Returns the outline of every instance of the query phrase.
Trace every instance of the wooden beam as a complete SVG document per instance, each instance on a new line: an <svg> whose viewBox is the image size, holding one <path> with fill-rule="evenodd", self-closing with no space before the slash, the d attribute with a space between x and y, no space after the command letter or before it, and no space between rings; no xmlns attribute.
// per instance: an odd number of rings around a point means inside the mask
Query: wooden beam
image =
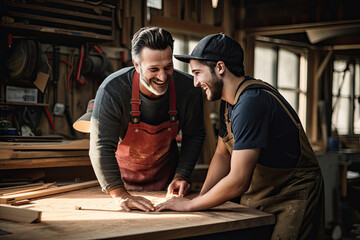
<svg viewBox="0 0 360 240"><path fill-rule="evenodd" d="M10 150L6 150L0 149L0 160L19 159L40 158L49 158L50 155L52 157L50 158L63 157L84 157L89 156L88 150L82 150L76 151L77 150L72 150L66 151L68 150L58 151L41 151L43 150L35 151L30 151L26 150L24 151Z"/></svg>
<svg viewBox="0 0 360 240"><path fill-rule="evenodd" d="M327 54L325 58L321 63L318 69L316 70L315 81L319 81L321 77L321 76L328 64L333 53L333 49L331 49Z"/></svg>
<svg viewBox="0 0 360 240"><path fill-rule="evenodd" d="M201 36L217 33L224 32L224 28L222 27L217 27L206 24L201 24L190 21L184 20L178 20L173 18L169 18L165 17L152 15L151 18L150 22L148 25L162 27L168 30L173 29L177 30L178 31L182 31L189 32L193 34L196 33Z"/></svg>
<svg viewBox="0 0 360 240"><path fill-rule="evenodd" d="M54 182L52 183L45 184L43 185L38 187L27 189L11 192L2 194L4 196L12 195L17 194L29 192L45 189L46 189L56 184L56 182Z"/></svg>
<svg viewBox="0 0 360 240"><path fill-rule="evenodd" d="M83 22L57 18L51 17L38 16L33 14L21 13L10 11L6 12L11 16L26 18L32 20L44 21L56 23L66 24L68 25L82 27L92 29L106 30L110 31L112 30L112 26L111 25L109 26L97 24Z"/></svg>
<svg viewBox="0 0 360 240"><path fill-rule="evenodd" d="M0 194L5 193L9 193L7 192L22 190L35 187L38 186L43 185L43 183L35 183L31 184L27 184L18 186L6 187L0 188Z"/></svg>
<svg viewBox="0 0 360 240"><path fill-rule="evenodd" d="M51 14L62 14L66 16L74 16L97 20L102 21L107 21L111 22L112 18L110 17L92 14L83 13L78 11L65 10L58 8L46 7L37 5L15 2L5 1L5 3L4 3L6 6L15 7L19 8L32 10L41 11Z"/></svg>
<svg viewBox="0 0 360 240"><path fill-rule="evenodd" d="M5 205L0 205L0 218L3 219L17 222L26 223L37 223L41 222L41 216L42 212L40 211L17 207Z"/></svg>
<svg viewBox="0 0 360 240"><path fill-rule="evenodd" d="M328 50L349 50L360 49L360 44L351 44L347 45L336 45L323 47L323 49Z"/></svg>
<svg viewBox="0 0 360 240"><path fill-rule="evenodd" d="M275 35L286 34L295 33L306 32L306 30L313 29L325 28L330 27L348 28L349 27L359 27L360 25L360 20L347 20L345 21L338 21L322 22L312 23L296 24L286 25L270 26L253 28L249 28L245 29L246 32L251 33L256 33L256 35Z"/></svg>
<svg viewBox="0 0 360 240"><path fill-rule="evenodd" d="M9 23L1 22L0 24L0 28L7 28L13 30L21 30L21 31L25 30L37 32L37 34L42 34L46 36L50 34L54 34L55 33L59 35L68 36L77 38L81 37L82 38L87 38L100 40L104 40L108 41L113 40L113 35L106 35L92 32L76 30L59 28L36 25L20 23L14 22L16 23ZM47 104L35 104L38 105L49 105Z"/></svg>
<svg viewBox="0 0 360 240"><path fill-rule="evenodd" d="M0 203L3 204L10 204L13 202L21 200L28 199L36 198L50 195L54 194L67 192L70 191L77 190L90 187L98 186L99 184L97 180L92 180L94 181L89 181L87 182L74 184L58 187L31 192L27 193L23 193L0 197Z"/></svg>
<svg viewBox="0 0 360 240"><path fill-rule="evenodd" d="M66 141L50 143L51 142L37 143L19 143L1 142L0 145L0 149L3 150L7 150L11 149L16 150L75 150L73 149L81 150L88 150L89 148L89 141L88 139L84 139L82 140Z"/></svg>
<svg viewBox="0 0 360 240"><path fill-rule="evenodd" d="M35 168L37 168L58 167L79 166L90 166L91 164L89 156L85 156L87 157L78 157L56 158L44 158L20 159L0 160L0 170L11 169Z"/></svg>

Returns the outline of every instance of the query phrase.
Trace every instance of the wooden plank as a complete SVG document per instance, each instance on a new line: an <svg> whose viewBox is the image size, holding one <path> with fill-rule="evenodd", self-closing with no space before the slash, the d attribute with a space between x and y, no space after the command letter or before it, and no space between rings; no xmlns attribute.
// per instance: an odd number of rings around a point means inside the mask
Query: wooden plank
<svg viewBox="0 0 360 240"><path fill-rule="evenodd" d="M11 203L12 206L18 206L22 205L29 204L31 201L27 199L23 199L25 200L21 200L14 202Z"/></svg>
<svg viewBox="0 0 360 240"><path fill-rule="evenodd" d="M214 155L217 143L217 140L213 127L210 117L210 112L211 114L210 108L210 104L211 104L205 97L204 100L204 115L205 129L207 134L206 135L203 148L202 150L203 156L203 163L208 164L210 163L213 156Z"/></svg>
<svg viewBox="0 0 360 240"><path fill-rule="evenodd" d="M132 0L131 3L131 16L133 20L133 25L131 31L131 35L132 35L140 29L143 25L143 16L141 12L143 8L143 1L141 0Z"/></svg>
<svg viewBox="0 0 360 240"><path fill-rule="evenodd" d="M8 204L16 201L41 197L59 193L62 193L75 190L91 187L96 186L100 185L99 184L97 180L92 180L94 181L89 181L87 182L74 184L58 187L48 189L40 190L28 193L23 193L0 197L0 203L3 204Z"/></svg>
<svg viewBox="0 0 360 240"><path fill-rule="evenodd" d="M9 220L17 222L26 223L37 223L41 222L41 216L42 212L41 211L28 209L5 205L0 205L0 218L2 219Z"/></svg>
<svg viewBox="0 0 360 240"><path fill-rule="evenodd" d="M184 5L184 20L197 23L198 22L200 17L198 13L198 8L199 10L200 5L199 1L189 0L185 0Z"/></svg>
<svg viewBox="0 0 360 240"><path fill-rule="evenodd" d="M5 196L17 194L28 192L35 191L39 190L46 189L56 184L56 182L51 183L45 184L44 185L34 188L27 189L23 190L15 191L7 193L2 194L2 196Z"/></svg>
<svg viewBox="0 0 360 240"><path fill-rule="evenodd" d="M169 17L177 19L181 20L182 2L181 0L164 0L163 3L163 7L164 17Z"/></svg>
<svg viewBox="0 0 360 240"><path fill-rule="evenodd" d="M151 18L149 25L152 25L162 27L168 29L174 29L178 31L183 31L187 32L196 33L202 36L208 34L212 34L221 32L225 32L223 27L216 27L211 25L205 24L193 23L195 22L184 20L179 20L172 18L168 18L154 15Z"/></svg>
<svg viewBox="0 0 360 240"><path fill-rule="evenodd" d="M31 184L27 184L18 186L6 187L0 188L0 194L13 191L23 189L31 188L33 187L42 185L44 183L35 183Z"/></svg>
<svg viewBox="0 0 360 240"><path fill-rule="evenodd" d="M112 12L111 8L107 7L103 5L98 6L94 7L93 5L85 4L81 2L72 1L56 0L46 0L46 2L58 3L59 4L63 5L67 5L76 7L92 9L97 8L101 10L102 11Z"/></svg>
<svg viewBox="0 0 360 240"><path fill-rule="evenodd" d="M65 24L73 26L78 26L87 28L92 29L106 30L110 31L112 30L112 26L88 23L83 22L57 18L40 16L31 14L12 12L14 11L7 11L7 12L11 17L15 16L16 17L26 18L26 19L43 21L57 23Z"/></svg>
<svg viewBox="0 0 360 240"><path fill-rule="evenodd" d="M42 150L36 151L22 151L6 150L0 149L0 160L11 159L19 159L40 158L49 158L50 155L52 158L59 157L80 157L89 156L88 150L72 151L63 150L61 151L40 151Z"/></svg>
<svg viewBox="0 0 360 240"><path fill-rule="evenodd" d="M84 31L68 29L57 28L44 26L20 23L7 23L1 22L0 25L1 28L11 28L12 30L16 29L20 30L24 30L36 31L38 35L39 33L45 34L55 34L74 37L79 38L77 37L86 38L97 39L102 40L106 40L108 41L113 40L113 35L107 35L96 33Z"/></svg>
<svg viewBox="0 0 360 240"><path fill-rule="evenodd" d="M214 25L214 9L213 9L211 1L205 0L201 0L201 5L200 3L201 8L200 19L200 23L203 24ZM229 14L228 12L227 15Z"/></svg>
<svg viewBox="0 0 360 240"><path fill-rule="evenodd" d="M249 208L236 203L228 202L219 206L206 211L188 212L177 212L173 211L155 212L148 212L136 211L128 212L120 210L113 200L110 196L102 192L100 188L96 187L67 193L57 196L36 200L32 202L32 208L43 212L42 222L45 224L40 228L33 224L23 224L21 225L4 221L0 221L1 229L14 234L5 239L41 239L44 235L48 239L149 239L176 239L222 232L253 228L259 227L255 231L260 231L263 226L272 226L275 222L275 216L271 214L267 214L255 209ZM158 203L164 201L166 192L130 192L134 195L142 196L153 202ZM80 206L83 210L76 210L74 206ZM253 237L252 239L265 239L261 238ZM232 238L222 238L225 239L234 239ZM208 239L204 237L201 239Z"/></svg>
<svg viewBox="0 0 360 240"><path fill-rule="evenodd" d="M89 148L89 140L87 139L81 139L83 140L66 141L50 143L16 143L0 142L0 150L7 150L11 149L16 150L76 150L88 150Z"/></svg>
<svg viewBox="0 0 360 240"><path fill-rule="evenodd" d="M39 168L56 167L77 166L87 166L91 165L90 159L89 156L85 156L87 157L79 157L57 158L50 158L30 159L0 160L0 169L11 169L32 168Z"/></svg>
<svg viewBox="0 0 360 240"><path fill-rule="evenodd" d="M96 14L89 14L76 11L65 10L57 8L47 7L36 5L28 4L17 2L10 2L6 1L5 4L7 6L18 7L18 8L34 10L41 11L43 11L47 13L54 13L66 15L71 16L83 17L84 18L93 19L103 21L107 21L111 22L112 18L111 17L103 16Z"/></svg>

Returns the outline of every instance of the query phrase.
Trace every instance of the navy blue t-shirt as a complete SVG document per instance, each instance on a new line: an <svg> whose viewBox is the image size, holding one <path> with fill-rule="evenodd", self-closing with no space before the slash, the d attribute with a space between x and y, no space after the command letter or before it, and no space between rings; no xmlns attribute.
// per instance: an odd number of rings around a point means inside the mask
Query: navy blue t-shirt
<svg viewBox="0 0 360 240"><path fill-rule="evenodd" d="M223 138L227 135L224 113L225 111L225 104L228 104L229 118L231 121L231 126L234 137L234 150L257 148L261 148L261 151L258 163L265 166L275 168L292 168L296 166L300 157L300 149L299 130L278 101L270 94L263 90L258 88L254 89L247 89L241 94L237 103L233 106L223 101L221 102L220 113L221 127L220 125L219 136ZM290 105L279 93L278 96L287 107L298 123L300 121L296 113Z"/></svg>

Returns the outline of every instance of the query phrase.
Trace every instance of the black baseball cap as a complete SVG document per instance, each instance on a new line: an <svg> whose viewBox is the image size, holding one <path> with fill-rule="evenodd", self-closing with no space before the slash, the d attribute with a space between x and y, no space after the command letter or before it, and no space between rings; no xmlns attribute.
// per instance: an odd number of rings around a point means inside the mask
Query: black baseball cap
<svg viewBox="0 0 360 240"><path fill-rule="evenodd" d="M229 36L220 32L219 34L215 34L209 35L200 40L193 50L191 55L174 55L175 58L181 61L189 63L191 59L203 60L208 61L222 61L226 64L233 65L237 65L243 67L244 52L240 44L236 40Z"/></svg>

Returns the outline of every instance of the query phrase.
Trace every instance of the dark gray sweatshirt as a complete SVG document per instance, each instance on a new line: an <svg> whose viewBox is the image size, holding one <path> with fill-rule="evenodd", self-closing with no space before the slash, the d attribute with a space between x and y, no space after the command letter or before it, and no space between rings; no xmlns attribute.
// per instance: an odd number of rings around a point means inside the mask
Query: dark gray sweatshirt
<svg viewBox="0 0 360 240"><path fill-rule="evenodd" d="M107 192L113 189L123 186L119 168L115 156L118 143L124 138L129 124L131 107L130 104L131 94L132 78L135 68L129 67L120 70L108 76L101 85L97 92L91 120L90 141L90 157L92 165L103 191ZM190 178L196 162L200 154L205 137L205 133L203 107L202 89L193 87L193 77L188 74L175 70L173 74L175 83L176 93L176 106L178 113L179 125L179 129L182 133L182 141L179 161L176 172ZM141 121L153 125L157 125L169 120L169 97L170 93L169 90L159 99L154 100L140 94L141 103L140 107L141 117Z"/></svg>

